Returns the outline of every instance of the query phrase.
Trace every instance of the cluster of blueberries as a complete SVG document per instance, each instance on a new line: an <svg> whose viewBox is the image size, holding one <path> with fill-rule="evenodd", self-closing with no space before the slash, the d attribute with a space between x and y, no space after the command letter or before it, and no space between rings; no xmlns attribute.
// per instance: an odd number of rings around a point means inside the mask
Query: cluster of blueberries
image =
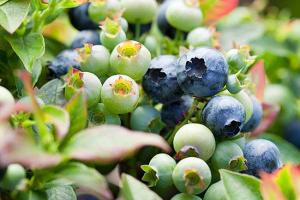
<svg viewBox="0 0 300 200"><path fill-rule="evenodd" d="M52 77L58 78L63 76L66 83L65 96L69 100L77 90L83 87L86 95L92 123L97 123L97 112L105 113L105 123L117 124L122 125L120 115L131 113L130 127L135 130L158 132L175 132L167 138L171 141L176 152L175 159L167 154L159 154L153 157L148 165L140 166L145 173L142 180L155 190L164 192L174 185L180 193L171 200L188 199L200 199L197 195L206 191L203 199L214 200L216 195L226 195L218 174L218 169L227 169L260 177L260 172L270 173L282 166L279 149L271 142L263 139L255 139L247 142L245 134L255 130L261 122L263 114L261 103L252 95L248 89L241 86L237 76L247 67L246 58L239 49L232 49L224 56L220 51L210 47L212 43L212 33L209 29L201 27L201 22L203 17L197 1L187 0L171 0L165 1L158 7L157 2L153 0L138 1L128 0L109 0L104 3L94 3L82 5L69 11L69 15L72 25L80 31L72 43L70 49L62 52L47 65ZM174 38L178 30L185 33L187 42L192 48L178 58L173 55L160 55L152 59L148 44L128 39L129 33L142 34L149 31L157 11L156 24L163 35ZM157 118L161 119L165 127L163 130L156 126ZM102 31L98 31L98 21L103 21L101 25Z"/></svg>

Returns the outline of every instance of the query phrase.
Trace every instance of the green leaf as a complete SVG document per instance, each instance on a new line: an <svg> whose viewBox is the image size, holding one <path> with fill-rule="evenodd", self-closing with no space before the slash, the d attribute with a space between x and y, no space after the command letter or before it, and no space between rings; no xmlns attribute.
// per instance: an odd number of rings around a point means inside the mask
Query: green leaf
<svg viewBox="0 0 300 200"><path fill-rule="evenodd" d="M37 94L37 96L43 100L45 104L62 105L64 105L66 101L64 97L64 83L62 80L58 79L53 79L55 80L52 80L47 83L40 88Z"/></svg>
<svg viewBox="0 0 300 200"><path fill-rule="evenodd" d="M68 133L65 139L67 140L72 137L72 136L86 127L88 118L87 110L87 106L85 98L83 91L79 91L66 105L65 108L68 112L69 113L71 122L70 123L70 128Z"/></svg>
<svg viewBox="0 0 300 200"><path fill-rule="evenodd" d="M121 190L122 196L124 199L125 200L142 200L140 199L147 200L162 200L162 198L160 197L155 193L151 190L145 185L131 176L126 174L123 174L122 177L122 188Z"/></svg>
<svg viewBox="0 0 300 200"><path fill-rule="evenodd" d="M162 149L166 151L170 151L170 148L164 139L158 135L154 134L139 132L134 132L119 126L109 125L102 125L104 126L95 127L83 130L75 135L67 144L64 153L73 159L92 162L107 163L111 163L122 160L131 155L136 151L141 148L145 146L155 146Z"/></svg>
<svg viewBox="0 0 300 200"><path fill-rule="evenodd" d="M293 145L280 137L273 134L266 134L268 133L261 135L261 139L262 138L272 141L279 149L283 163L288 163L299 164L300 162L300 151Z"/></svg>
<svg viewBox="0 0 300 200"><path fill-rule="evenodd" d="M57 154L51 154L45 151L39 146L35 142L29 133L25 133L20 131L16 132L16 131L9 129L11 128L1 126L0 137L0 164L6 166L12 163L18 163L27 168L32 169L39 169L48 168L56 165L62 161L61 155Z"/></svg>
<svg viewBox="0 0 300 200"><path fill-rule="evenodd" d="M40 59L39 59L35 61L32 68L32 80L34 86L38 81L39 78L42 71L42 64Z"/></svg>
<svg viewBox="0 0 300 200"><path fill-rule="evenodd" d="M92 194L102 199L111 199L111 193L108 188L108 186L106 182L105 177L101 175L98 171L92 168L90 168L85 165L81 163L71 162L53 171L53 179L48 183L46 184L51 185L75 185L81 191L88 192L86 193Z"/></svg>
<svg viewBox="0 0 300 200"><path fill-rule="evenodd" d="M38 33L29 33L28 35L22 36L8 36L7 39L10 44L15 52L19 57L22 61L27 71L32 72L34 64L34 62L44 54L45 50L45 43L42 34Z"/></svg>
<svg viewBox="0 0 300 200"><path fill-rule="evenodd" d="M0 6L8 1L9 0L0 0Z"/></svg>
<svg viewBox="0 0 300 200"><path fill-rule="evenodd" d="M70 186L59 186L55 187L52 187L46 190L47 194L48 200L76 200L77 198L75 193L72 187Z"/></svg>
<svg viewBox="0 0 300 200"><path fill-rule="evenodd" d="M27 15L29 11L30 7L30 0L9 0L11 1L4 0L0 0L0 24L4 29L10 33L14 33L17 29L20 26Z"/></svg>
<svg viewBox="0 0 300 200"><path fill-rule="evenodd" d="M61 139L67 134L70 126L70 118L68 112L61 108L56 106L51 105L47 105L43 107L42 106L42 110L44 115L44 122L50 124L54 125L56 132L58 138Z"/></svg>
<svg viewBox="0 0 300 200"><path fill-rule="evenodd" d="M221 178L223 182L227 196L227 199L232 200L242 200L240 199L247 200L262 200L262 197L260 191L260 180L252 176L247 175L234 172L227 170L221 169L220 172Z"/></svg>
<svg viewBox="0 0 300 200"><path fill-rule="evenodd" d="M34 191L30 190L31 191L18 192L17 198L15 199L22 200L43 200L47 199L47 195L43 192Z"/></svg>

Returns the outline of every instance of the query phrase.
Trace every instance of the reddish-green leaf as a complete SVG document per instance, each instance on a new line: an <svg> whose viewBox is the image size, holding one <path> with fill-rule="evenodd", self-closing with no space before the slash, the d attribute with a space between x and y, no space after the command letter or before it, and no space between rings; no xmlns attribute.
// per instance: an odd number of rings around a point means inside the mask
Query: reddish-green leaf
<svg viewBox="0 0 300 200"><path fill-rule="evenodd" d="M122 160L127 157L131 155L136 151L141 148L145 146L155 146L169 152L170 148L163 138L158 135L154 134L139 132L134 132L119 126L107 125L97 127L91 128L82 131L77 134L67 143L65 148L63 151L66 155L73 159L91 162L110 163Z"/></svg>
<svg viewBox="0 0 300 200"><path fill-rule="evenodd" d="M20 131L16 132L9 128L9 127L2 124L0 127L0 166L6 166L12 163L19 163L24 166L31 169L38 169L51 167L56 165L61 162L62 158L59 154L51 154L46 152L37 145L30 136L25 133Z"/></svg>
<svg viewBox="0 0 300 200"><path fill-rule="evenodd" d="M239 0L202 0L201 3L202 4L207 5L207 9L205 11L205 21L209 23L216 21L223 17L227 15L232 11L238 6Z"/></svg>
<svg viewBox="0 0 300 200"><path fill-rule="evenodd" d="M68 112L61 108L56 106L51 105L47 105L43 107L42 106L42 110L44 115L44 122L50 124L54 125L56 132L58 138L61 139L67 134L70 126L70 120Z"/></svg>
<svg viewBox="0 0 300 200"><path fill-rule="evenodd" d="M256 89L255 94L258 99L262 102L264 97L264 92L266 84L266 75L264 67L264 63L263 61L259 61L256 65L251 68L250 73L252 80L256 87Z"/></svg>

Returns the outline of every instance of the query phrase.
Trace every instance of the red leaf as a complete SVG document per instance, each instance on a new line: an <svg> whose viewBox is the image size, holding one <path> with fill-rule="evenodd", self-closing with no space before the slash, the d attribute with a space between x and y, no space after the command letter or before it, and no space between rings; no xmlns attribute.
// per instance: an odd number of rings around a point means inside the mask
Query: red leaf
<svg viewBox="0 0 300 200"><path fill-rule="evenodd" d="M217 0L217 1L213 7L209 10L207 11L205 21L209 23L216 21L227 15L232 11L238 6L239 0ZM207 0L203 1L206 2Z"/></svg>
<svg viewBox="0 0 300 200"><path fill-rule="evenodd" d="M286 200L286 199L280 190L279 186L277 185L273 179L273 178L277 177L273 174L261 173L261 176L260 174L262 181L261 188L261 192L264 199L265 200Z"/></svg>
<svg viewBox="0 0 300 200"><path fill-rule="evenodd" d="M266 75L264 67L264 61L259 61L255 66L254 65L250 71L250 75L256 87L256 95L257 99L258 99L262 102L263 102L265 86L266 86Z"/></svg>
<svg viewBox="0 0 300 200"><path fill-rule="evenodd" d="M263 111L264 115L262 120L259 126L253 131L251 136L255 137L261 134L269 128L271 124L275 121L279 113L280 109L281 108L277 105L275 105L264 103L262 104L263 108Z"/></svg>

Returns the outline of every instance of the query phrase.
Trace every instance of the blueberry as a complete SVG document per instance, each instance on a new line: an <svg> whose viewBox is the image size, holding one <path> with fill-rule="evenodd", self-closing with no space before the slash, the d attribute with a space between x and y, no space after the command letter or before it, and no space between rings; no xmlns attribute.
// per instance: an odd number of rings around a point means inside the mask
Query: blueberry
<svg viewBox="0 0 300 200"><path fill-rule="evenodd" d="M246 145L243 150L244 155L247 161L246 163L248 168L245 172L245 173L256 176L258 177L260 172L272 173L273 172L282 166L282 163L280 158L280 154L279 150L275 144L267 140L263 139L256 139L246 144Z"/></svg>
<svg viewBox="0 0 300 200"><path fill-rule="evenodd" d="M80 200L100 200L100 199L92 195L88 194L81 194L77 196L77 199Z"/></svg>
<svg viewBox="0 0 300 200"><path fill-rule="evenodd" d="M168 22L166 17L166 13L167 9L172 2L173 4L173 0L168 0L166 1L165 1L160 5L157 16L157 25L162 34L171 37L169 38L173 38L175 37L176 29L171 26Z"/></svg>
<svg viewBox="0 0 300 200"><path fill-rule="evenodd" d="M173 196L171 200L201 200L201 198L197 196L184 193L179 193L181 194L178 194L174 196Z"/></svg>
<svg viewBox="0 0 300 200"><path fill-rule="evenodd" d="M14 104L15 102L13 95L11 94L9 90L4 87L0 86L0 105L3 104Z"/></svg>
<svg viewBox="0 0 300 200"><path fill-rule="evenodd" d="M252 98L253 108L253 113L251 117L245 125L243 126L242 131L243 132L248 132L252 131L256 129L260 123L263 115L263 111L261 103L253 96Z"/></svg>
<svg viewBox="0 0 300 200"><path fill-rule="evenodd" d="M209 159L214 153L216 145L214 136L210 130L202 124L191 123L183 126L177 131L173 141L173 145L175 150L178 154L178 155L182 154L182 157L191 156L198 157L204 160L205 161Z"/></svg>
<svg viewBox="0 0 300 200"><path fill-rule="evenodd" d="M223 55L218 51L214 49L208 48L197 48L197 49L190 51L181 57L178 62L177 73L177 79L180 86L185 93L198 97L205 97L212 96L218 93L225 85L227 81L228 71L228 66L226 61Z"/></svg>
<svg viewBox="0 0 300 200"><path fill-rule="evenodd" d="M1 186L5 189L9 190L13 190L16 189L16 188L26 176L26 172L24 168L21 165L17 164L10 164L7 169L3 178L1 181Z"/></svg>
<svg viewBox="0 0 300 200"><path fill-rule="evenodd" d="M285 130L285 139L299 148L300 148L300 120L293 120L287 124L284 130Z"/></svg>
<svg viewBox="0 0 300 200"><path fill-rule="evenodd" d="M241 127L245 120L246 116L245 110L243 106L239 101L232 97L228 96L216 96L209 101L203 110L202 114L203 120L207 127L211 129L215 136L227 137L231 137L239 133L241 129Z"/></svg>
<svg viewBox="0 0 300 200"><path fill-rule="evenodd" d="M190 194L195 195L195 194L199 194L202 192L210 185L211 181L211 172L209 167L206 163L206 162L199 158L191 157L182 160L178 163L174 169L172 176L173 182L177 189L181 192Z"/></svg>
<svg viewBox="0 0 300 200"><path fill-rule="evenodd" d="M154 101L162 103L168 103L173 102L180 99L183 94L182 90L178 84L176 74L176 57L171 55L164 55L153 59L150 64L150 66L146 74L144 75L142 84L145 91Z"/></svg>
<svg viewBox="0 0 300 200"><path fill-rule="evenodd" d="M212 39L213 35L212 31L207 28L201 27L197 27L197 28L190 31L187 37L187 41L189 45L194 47L207 46L212 46Z"/></svg>
<svg viewBox="0 0 300 200"><path fill-rule="evenodd" d="M48 67L50 71L50 74L54 76L55 77L60 77L64 75L68 72L69 68L72 67L78 69L80 69L79 56L76 50L64 50L51 61L48 63Z"/></svg>
<svg viewBox="0 0 300 200"><path fill-rule="evenodd" d="M75 38L72 43L71 46L72 49L81 48L85 46L83 45L87 43L95 45L99 45L101 44L100 39L99 33L97 31L89 30L83 30L85 31L80 31Z"/></svg>
<svg viewBox="0 0 300 200"><path fill-rule="evenodd" d="M222 181L219 181L219 182L212 184L207 190L204 197L204 200L227 200L227 195L225 189L225 188Z"/></svg>
<svg viewBox="0 0 300 200"><path fill-rule="evenodd" d="M98 24L94 23L89 17L88 13L88 9L90 5L89 2L88 4L84 4L78 7L70 9L69 14L70 21L71 23L76 29L81 30L85 30L89 29L92 30L96 30L99 28Z"/></svg>
<svg viewBox="0 0 300 200"><path fill-rule="evenodd" d="M171 186L173 185L172 178L172 173L176 165L176 163L174 159L170 156L167 154L161 153L159 154L158 154L153 157L148 165L142 165L141 167L144 172L145 172L143 177L142 180L146 182L147 182L149 187L154 187L162 189L167 189Z"/></svg>
<svg viewBox="0 0 300 200"><path fill-rule="evenodd" d="M189 96L182 96L180 100L167 104L163 105L161 112L162 121L168 126L166 127L172 128L176 126L176 125L184 120L185 116L190 108L193 102L193 99Z"/></svg>

